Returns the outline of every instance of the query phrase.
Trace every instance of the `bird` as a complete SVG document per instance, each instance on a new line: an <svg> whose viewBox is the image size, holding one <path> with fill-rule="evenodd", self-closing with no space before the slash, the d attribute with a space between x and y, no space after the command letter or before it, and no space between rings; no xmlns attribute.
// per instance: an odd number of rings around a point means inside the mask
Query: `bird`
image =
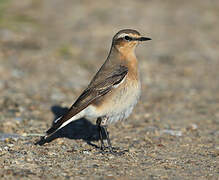
<svg viewBox="0 0 219 180"><path fill-rule="evenodd" d="M105 61L98 71L94 76L89 84L64 115L56 119L41 139L45 140L50 137L59 130L71 122L81 118L92 118L96 119L96 123L99 135L100 143L100 149L103 151L107 149L111 152L113 152L112 146L107 129L108 125L121 121L128 118L139 99L141 92L141 86L138 68L138 61L136 57L135 50L136 46L141 42L151 40L150 38L142 36L137 30L131 29L123 29L114 35L109 53ZM104 141L104 137L106 137L108 146L105 146Z"/></svg>

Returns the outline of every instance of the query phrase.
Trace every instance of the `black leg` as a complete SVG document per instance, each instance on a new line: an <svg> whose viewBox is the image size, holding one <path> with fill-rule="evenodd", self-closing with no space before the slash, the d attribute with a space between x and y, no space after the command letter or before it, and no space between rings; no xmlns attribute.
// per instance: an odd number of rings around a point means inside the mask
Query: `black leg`
<svg viewBox="0 0 219 180"><path fill-rule="evenodd" d="M118 156L125 154L123 153L127 152L127 150L123 151L119 151L115 150L118 148L113 148L111 143L107 129L107 127L106 125L102 126L102 129L105 130L101 133L105 133L107 140L109 151L104 153L110 153L116 155L120 155Z"/></svg>
<svg viewBox="0 0 219 180"><path fill-rule="evenodd" d="M111 142L109 136L108 132L107 131L107 126L103 126L104 131L106 135L107 141L109 148L110 151L112 152L113 151Z"/></svg>
<svg viewBox="0 0 219 180"><path fill-rule="evenodd" d="M103 150L104 150L105 146L104 145L103 134L101 126L101 123L102 119L101 118L97 118L97 121L96 122L98 130L101 143L101 145L100 149Z"/></svg>
<svg viewBox="0 0 219 180"><path fill-rule="evenodd" d="M105 117L100 117L98 118L97 119L96 123L98 130L101 144L100 148L102 151L100 152L104 154L106 153L110 153L116 155L121 155L125 153L126 152L128 151L123 151L119 152L114 150L117 149L112 147L108 132L107 132L106 119L103 118ZM104 145L104 141L103 137L105 137L105 135L107 140L109 151L103 151L106 149Z"/></svg>

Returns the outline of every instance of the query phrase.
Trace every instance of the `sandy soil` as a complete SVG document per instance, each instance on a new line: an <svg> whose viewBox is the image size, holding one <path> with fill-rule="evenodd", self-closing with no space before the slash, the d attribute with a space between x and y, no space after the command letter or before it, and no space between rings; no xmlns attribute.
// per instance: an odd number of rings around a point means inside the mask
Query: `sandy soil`
<svg viewBox="0 0 219 180"><path fill-rule="evenodd" d="M137 179L219 179L219 44L219 1L210 0L206 1L194 0L190 1L152 0L142 1L121 0L104 2L100 0L94 1L24 0L20 1L10 0L0 0L0 124L0 179ZM154 40L138 46L137 53L141 72L142 86L142 96L132 115L126 121L109 127L110 135L113 145L127 151L124 155L101 154L94 145L99 146L98 137L95 121L84 119L77 120L61 130L51 142L41 146L33 144L39 140L38 135L44 133L51 124L54 118L62 114L73 102L90 80L105 59L109 50L112 36L119 30L125 28L134 28Z"/></svg>

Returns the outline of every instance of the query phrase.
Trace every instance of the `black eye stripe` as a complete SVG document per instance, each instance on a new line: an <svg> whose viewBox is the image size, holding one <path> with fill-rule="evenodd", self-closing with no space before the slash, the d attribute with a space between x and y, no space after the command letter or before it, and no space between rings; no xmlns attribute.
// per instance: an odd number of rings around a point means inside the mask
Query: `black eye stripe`
<svg viewBox="0 0 219 180"><path fill-rule="evenodd" d="M128 41L131 41L133 39L131 37L127 36L125 36L124 39Z"/></svg>

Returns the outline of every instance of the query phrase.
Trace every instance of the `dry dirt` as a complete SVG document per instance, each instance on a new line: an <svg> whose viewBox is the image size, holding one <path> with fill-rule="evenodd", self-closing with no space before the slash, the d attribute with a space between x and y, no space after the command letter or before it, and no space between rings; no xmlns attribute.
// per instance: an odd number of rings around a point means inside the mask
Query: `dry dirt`
<svg viewBox="0 0 219 180"><path fill-rule="evenodd" d="M219 1L213 0L204 1L198 0L140 0L94 1L84 0L80 1L56 0L0 0L0 7L0 145L0 179L115 179L119 180L132 179L219 179L219 23ZM105 59L109 50L112 36L119 30L125 28L134 28L154 40L138 46L137 53L141 72L142 86L142 95L140 101L132 114L125 122L116 124L109 127L110 135L113 145L127 151L124 155L101 154L99 150L95 145L99 146L95 121L84 119L78 120L72 123L58 133L57 137L50 142L41 146L33 144L40 139L38 135L44 133L51 124L55 117L60 115L70 106L90 80Z"/></svg>

